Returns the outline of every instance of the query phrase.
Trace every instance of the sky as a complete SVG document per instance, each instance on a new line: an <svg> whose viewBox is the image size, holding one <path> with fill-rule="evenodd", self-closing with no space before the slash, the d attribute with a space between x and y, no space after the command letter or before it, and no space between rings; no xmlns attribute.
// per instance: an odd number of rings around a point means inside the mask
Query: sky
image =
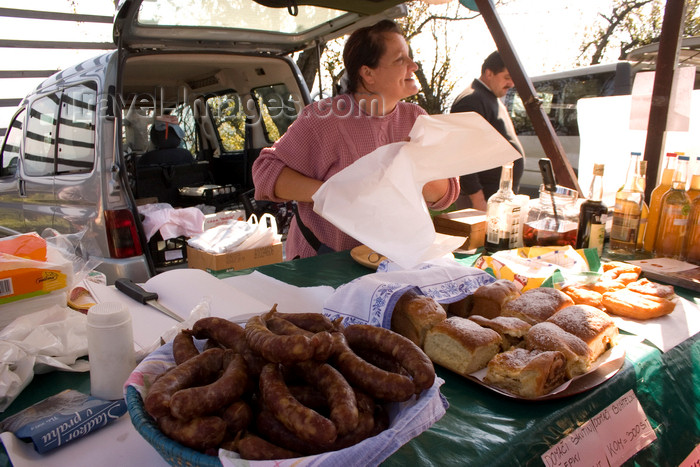
<svg viewBox="0 0 700 467"><path fill-rule="evenodd" d="M613 0L509 0L508 4L496 10L526 73L530 76L571 68L575 60L587 27L595 22L598 12L608 10ZM43 21L9 18L0 18L0 39L9 39L112 42L111 24L77 24L60 21ZM477 76L484 58L496 48L487 27L482 19L477 19L456 23L450 35L454 44L452 56L457 82L454 97ZM49 52L37 50L0 48L1 69L59 69L72 65L100 53L94 50L78 51L53 50ZM114 0L23 0L20 4L15 0L0 0L0 7L51 11L72 12L75 4L77 12L83 14L112 15L114 10ZM42 79L0 79L0 98L12 98L23 97L39 83ZM0 127L5 127L14 110L0 108ZM461 14L469 14L468 10L460 6Z"/></svg>

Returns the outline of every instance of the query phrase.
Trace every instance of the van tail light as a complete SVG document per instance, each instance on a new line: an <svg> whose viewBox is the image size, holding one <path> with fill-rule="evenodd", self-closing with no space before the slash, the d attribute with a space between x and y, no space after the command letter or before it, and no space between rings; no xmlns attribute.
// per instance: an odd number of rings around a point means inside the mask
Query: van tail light
<svg viewBox="0 0 700 467"><path fill-rule="evenodd" d="M104 211L105 217L110 255L113 258L124 258L142 255L142 250L134 218L132 212L126 209L120 210L108 210Z"/></svg>

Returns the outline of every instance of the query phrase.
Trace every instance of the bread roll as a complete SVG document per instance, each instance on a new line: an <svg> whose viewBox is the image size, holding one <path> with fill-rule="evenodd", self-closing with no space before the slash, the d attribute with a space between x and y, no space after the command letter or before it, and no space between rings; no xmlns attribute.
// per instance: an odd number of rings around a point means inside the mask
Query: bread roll
<svg viewBox="0 0 700 467"><path fill-rule="evenodd" d="M573 305L565 308L559 311L547 320L564 330L576 336L586 343L591 350L592 354L592 360L594 361L602 354L616 343L619 332L617 327L607 313L591 306L585 305Z"/></svg>
<svg viewBox="0 0 700 467"><path fill-rule="evenodd" d="M550 351L528 350L521 348L516 348L496 355L488 364L487 371L484 381L489 384L499 387L525 398L533 398L545 395L563 383L566 379L566 360L562 353L557 351Z"/></svg>
<svg viewBox="0 0 700 467"><path fill-rule="evenodd" d="M545 321L557 311L563 308L574 304L573 300L561 291L551 288L540 287L523 292L521 296L505 304L501 313L502 316L511 316L519 318L533 325Z"/></svg>
<svg viewBox="0 0 700 467"><path fill-rule="evenodd" d="M397 302L392 313L391 322L391 329L409 339L422 348L426 332L434 325L446 319L446 312L433 298L418 294L412 290L403 294Z"/></svg>
<svg viewBox="0 0 700 467"><path fill-rule="evenodd" d="M464 310L450 308L450 313L464 317L474 314L490 318L500 316L502 307L510 301L520 296L519 288L512 281L501 279L490 284L484 285L478 288L471 297L471 300L465 302Z"/></svg>
<svg viewBox="0 0 700 467"><path fill-rule="evenodd" d="M593 360L593 356L592 352L586 343L578 337L562 329L554 323L548 322L543 322L532 326L525 337L524 342L525 348L532 350L560 351L567 360L566 369L567 377L570 378L586 373Z"/></svg>
<svg viewBox="0 0 700 467"><path fill-rule="evenodd" d="M531 325L518 318L499 316L492 319L489 319L479 315L471 315L468 319L473 321L483 327L491 329L499 333L502 339L501 349L505 351L520 344Z"/></svg>
<svg viewBox="0 0 700 467"><path fill-rule="evenodd" d="M499 352L501 344L501 337L497 332L480 326L472 321L457 316L453 316L435 325L426 334L423 350L433 362L462 375L466 375L485 367L491 358Z"/></svg>
<svg viewBox="0 0 700 467"><path fill-rule="evenodd" d="M603 294L603 304L609 313L625 317L643 320L659 317L671 313L675 308L675 302L661 297L639 293L627 288Z"/></svg>

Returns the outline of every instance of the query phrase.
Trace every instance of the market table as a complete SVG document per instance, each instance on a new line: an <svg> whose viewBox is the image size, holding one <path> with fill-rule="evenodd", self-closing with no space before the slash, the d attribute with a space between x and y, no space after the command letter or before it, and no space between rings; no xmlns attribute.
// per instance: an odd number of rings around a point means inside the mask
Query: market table
<svg viewBox="0 0 700 467"><path fill-rule="evenodd" d="M629 345L622 369L612 378L587 392L565 398L536 402L511 399L495 393L440 367L436 368L437 375L446 381L441 390L450 405L445 416L425 432L402 447L382 464L388 466L425 465L543 465L542 455L559 442L631 390L639 401L657 438L623 465L677 466L681 464L700 441L700 335L696 335L665 353L645 342ZM354 262L348 252L339 252L306 259L285 262L256 268L259 272L296 286L328 285L337 287L372 271ZM89 393L89 378L87 374L53 372L45 375L37 375L32 382L0 417L4 418L67 387ZM677 294L700 305L700 297L685 289L677 288ZM1 465L10 465L7 456L3 451L0 456ZM245 274L251 271L247 270L230 274ZM560 465L565 465L566 458L562 456ZM619 432L621 439L627 433ZM583 465L579 462L567 465Z"/></svg>

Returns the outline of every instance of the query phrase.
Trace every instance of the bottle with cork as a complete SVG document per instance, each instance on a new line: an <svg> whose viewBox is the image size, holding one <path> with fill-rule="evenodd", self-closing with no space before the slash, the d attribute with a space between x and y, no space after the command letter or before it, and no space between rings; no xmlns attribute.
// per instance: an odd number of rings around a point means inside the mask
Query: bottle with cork
<svg viewBox="0 0 700 467"><path fill-rule="evenodd" d="M646 201L643 201L639 229L638 231L636 249L639 251L643 250L643 242L648 220L649 208ZM646 179L647 161L643 160L639 160L639 176L637 179L638 187L644 194L646 189Z"/></svg>
<svg viewBox="0 0 700 467"><path fill-rule="evenodd" d="M642 153L632 151L624 186L616 193L609 249L611 253L624 255L635 254L639 226L643 208L644 192L639 189L639 161Z"/></svg>
<svg viewBox="0 0 700 467"><path fill-rule="evenodd" d="M605 237L605 226L607 219L608 207L602 202L603 194L603 186L604 164L594 164L593 173L593 179L590 187L589 198L581 204L579 214L579 223L576 248L597 248L599 256L602 255Z"/></svg>
<svg viewBox="0 0 700 467"><path fill-rule="evenodd" d="M485 245L485 250L492 253L498 251L517 247L520 238L521 220L521 205L512 189L513 177L513 162L502 166L499 190L488 199L486 218L487 227Z"/></svg>
<svg viewBox="0 0 700 467"><path fill-rule="evenodd" d="M649 210L644 237L643 247L644 251L653 252L659 218L661 198L671 187L674 173L677 161L677 153L668 152L665 156L661 180L660 184L653 189L648 202Z"/></svg>
<svg viewBox="0 0 700 467"><path fill-rule="evenodd" d="M660 213L654 247L654 255L658 257L667 257L681 260L685 259L685 244L688 227L688 223L690 212L690 200L686 191L688 161L690 157L679 154L677 167L674 173L671 189L661 198Z"/></svg>

